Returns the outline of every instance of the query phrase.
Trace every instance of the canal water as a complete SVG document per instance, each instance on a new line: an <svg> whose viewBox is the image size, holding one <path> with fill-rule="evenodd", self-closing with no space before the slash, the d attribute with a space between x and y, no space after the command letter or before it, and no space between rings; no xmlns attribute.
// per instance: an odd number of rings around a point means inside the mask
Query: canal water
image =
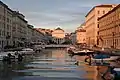
<svg viewBox="0 0 120 80"><path fill-rule="evenodd" d="M90 66L82 61L82 57L78 56L76 56L70 57L66 51L66 49L46 49L39 53L34 54L36 55L26 56L24 61L19 63L15 63L17 62L11 64L7 64L0 62L0 80L102 80L99 73L100 72L100 68L99 68L99 71L97 67L101 67L101 72L106 70L106 66ZM74 64L78 61L79 61L79 64L77 65Z"/></svg>

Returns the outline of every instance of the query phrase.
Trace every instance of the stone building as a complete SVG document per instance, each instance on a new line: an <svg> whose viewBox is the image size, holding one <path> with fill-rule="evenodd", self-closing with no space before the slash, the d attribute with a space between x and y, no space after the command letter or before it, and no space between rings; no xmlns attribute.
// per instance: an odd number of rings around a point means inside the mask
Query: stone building
<svg viewBox="0 0 120 80"><path fill-rule="evenodd" d="M64 30L58 27L58 29L57 27L54 31L53 29L52 35L53 39L52 38L53 42L55 42L57 44L61 44L65 42L65 34Z"/></svg>
<svg viewBox="0 0 120 80"><path fill-rule="evenodd" d="M119 45L120 41L120 35L119 37L120 33L120 4L106 14L101 17L97 20L99 20L99 26L98 24L99 30L99 46L102 47L111 47L120 49L120 43Z"/></svg>
<svg viewBox="0 0 120 80"><path fill-rule="evenodd" d="M0 1L0 48L3 49L4 49L5 46L12 46L13 45L12 38L12 14L13 16L12 12L13 12L7 5Z"/></svg>
<svg viewBox="0 0 120 80"><path fill-rule="evenodd" d="M25 43L27 39L27 27L28 29L27 23L29 23L25 20L25 16L22 14L16 11L14 11L13 14L13 26L12 30L13 40L13 45L17 47L21 47L24 46Z"/></svg>
<svg viewBox="0 0 120 80"><path fill-rule="evenodd" d="M12 47L10 48L15 47L26 47L26 45L31 43L34 42L39 42L41 41L46 42L48 38L48 37L45 36L46 32L49 33L49 30L51 34L51 31L48 29L44 30L46 31L45 34L43 34L43 33L35 29L34 29L32 25L28 25L28 21L24 18L26 17L18 11L14 11L12 10L5 4L1 1L0 2L0 49L3 49L4 51L4 48L9 47L9 48Z"/></svg>
<svg viewBox="0 0 120 80"><path fill-rule="evenodd" d="M70 34L70 38L73 45L77 44L76 43L76 34L77 33L73 32Z"/></svg>
<svg viewBox="0 0 120 80"><path fill-rule="evenodd" d="M37 30L43 34L44 34L44 38L43 41L47 44L51 44L52 40L52 30L50 29L38 28L36 28Z"/></svg>
<svg viewBox="0 0 120 80"><path fill-rule="evenodd" d="M39 28L35 28L41 32L41 33L46 34L46 33L51 35L52 34L52 30L50 29Z"/></svg>
<svg viewBox="0 0 120 80"><path fill-rule="evenodd" d="M25 42L27 46L31 46L29 45L33 42L32 41L34 34L33 36L34 32L34 26L29 24L27 26L27 33L26 42Z"/></svg>
<svg viewBox="0 0 120 80"><path fill-rule="evenodd" d="M98 28L99 30L98 25L98 18L102 16L107 13L115 7L117 5L108 4L104 4L102 5L98 5L94 7L87 13L86 18L85 24L86 36L86 43L89 45L98 45L99 44L98 41L99 43L97 36L98 38Z"/></svg>
<svg viewBox="0 0 120 80"><path fill-rule="evenodd" d="M33 43L39 43L44 42L44 34L40 32L40 31L35 28L34 29L32 40Z"/></svg>

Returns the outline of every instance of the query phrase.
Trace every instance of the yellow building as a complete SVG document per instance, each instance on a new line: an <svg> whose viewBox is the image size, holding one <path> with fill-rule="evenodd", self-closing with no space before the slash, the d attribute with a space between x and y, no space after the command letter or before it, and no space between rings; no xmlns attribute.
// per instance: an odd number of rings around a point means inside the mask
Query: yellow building
<svg viewBox="0 0 120 80"><path fill-rule="evenodd" d="M54 42L58 44L61 44L65 42L65 34L64 30L58 27L58 29L57 27L54 31L53 29L52 35L53 39L52 38L53 42Z"/></svg>
<svg viewBox="0 0 120 80"><path fill-rule="evenodd" d="M116 5L108 4L110 5L106 4L102 4L104 5L98 5L94 7L90 10L86 16L86 21L85 22L86 26L85 24L86 36L86 41L88 45L98 45L98 38L97 40L98 34L98 18L102 16L114 8Z"/></svg>
<svg viewBox="0 0 120 80"><path fill-rule="evenodd" d="M120 31L120 4L106 14L98 19L99 21L99 46L102 47L111 47L120 49L120 43L119 45L120 41L120 35L119 37Z"/></svg>
<svg viewBox="0 0 120 80"><path fill-rule="evenodd" d="M86 30L85 30L81 27L82 28L78 28L76 31L76 40L77 44L82 44L86 43Z"/></svg>

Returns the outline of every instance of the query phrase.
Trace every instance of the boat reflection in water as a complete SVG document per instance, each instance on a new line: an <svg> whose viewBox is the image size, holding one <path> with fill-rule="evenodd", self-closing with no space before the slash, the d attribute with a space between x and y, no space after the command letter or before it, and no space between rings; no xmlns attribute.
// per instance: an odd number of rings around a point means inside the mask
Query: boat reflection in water
<svg viewBox="0 0 120 80"><path fill-rule="evenodd" d="M25 60L23 62L19 63L5 64L1 62L0 63L0 80L104 80L101 77L100 73L103 73L108 70L107 69L108 65L98 64L100 65L92 64L90 65L86 63L82 60L81 59L85 56L80 56L76 55L72 57L67 53L65 49L47 49L40 53L37 53L31 56L32 55L29 55L25 56ZM109 65L109 66L113 66L112 65L120 67L115 62L111 64L111 61ZM101 68L98 69L99 65ZM78 63L77 65L75 64L76 62Z"/></svg>

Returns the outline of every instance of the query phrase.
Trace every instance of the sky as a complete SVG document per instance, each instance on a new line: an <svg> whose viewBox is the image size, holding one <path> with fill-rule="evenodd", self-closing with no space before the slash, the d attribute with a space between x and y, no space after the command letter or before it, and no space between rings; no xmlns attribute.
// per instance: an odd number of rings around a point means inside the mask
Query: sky
<svg viewBox="0 0 120 80"><path fill-rule="evenodd" d="M80 26L85 20L85 16L92 8L93 7L100 4L116 4L120 3L120 0L0 0L2 1L6 4L13 10L19 11L21 13L25 15L26 19L27 21L28 19L28 23L33 25L36 29L37 28L54 29L58 27L59 26L67 32L74 32L76 28Z"/></svg>

